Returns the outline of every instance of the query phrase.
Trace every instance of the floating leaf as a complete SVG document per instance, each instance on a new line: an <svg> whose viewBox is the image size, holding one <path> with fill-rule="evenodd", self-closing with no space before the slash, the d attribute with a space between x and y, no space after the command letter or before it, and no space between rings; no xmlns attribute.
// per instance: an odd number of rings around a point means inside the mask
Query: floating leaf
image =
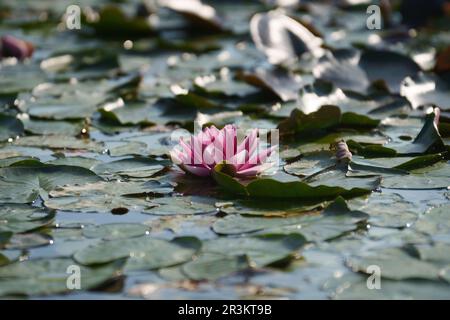
<svg viewBox="0 0 450 320"><path fill-rule="evenodd" d="M410 171L410 174L399 179L395 176L388 176L384 178L382 185L387 188L408 189L447 189L450 185L450 165L446 162L439 162L431 166L420 169Z"/></svg>
<svg viewBox="0 0 450 320"><path fill-rule="evenodd" d="M12 237L13 233L11 232L0 231L0 248L3 248L6 243L8 243L9 239ZM0 266L4 264L6 264L4 260L2 255L0 255ZM6 261L6 258L5 259Z"/></svg>
<svg viewBox="0 0 450 320"><path fill-rule="evenodd" d="M182 266L182 270L189 277L197 280L204 279L216 279L234 272L248 268L248 266L256 267L260 267L282 261L290 256L304 245L305 239L300 235L291 234L293 235L272 235L257 237L225 238L219 238L203 242L199 258Z"/></svg>
<svg viewBox="0 0 450 320"><path fill-rule="evenodd" d="M127 158L129 159L124 159L106 163L100 163L94 166L91 170L100 175L108 175L117 174L121 176L139 178L150 177L154 175L163 170L168 163L165 161L159 161L151 159L145 158Z"/></svg>
<svg viewBox="0 0 450 320"><path fill-rule="evenodd" d="M52 244L54 242L50 236L39 233L30 233L28 234L15 234L10 238L8 244L4 247L7 249L27 249L44 246Z"/></svg>
<svg viewBox="0 0 450 320"><path fill-rule="evenodd" d="M85 129L85 123L82 121L52 121L32 119L24 117L21 117L20 120L22 121L25 131L32 134L45 135L69 135L76 136L82 133L82 130Z"/></svg>
<svg viewBox="0 0 450 320"><path fill-rule="evenodd" d="M117 211L126 213L129 211L146 211L156 206L151 200L155 197L161 196L167 193L171 192L172 188L160 185L157 181L155 184L138 182L139 183L125 182L109 182L100 181L92 183L86 183L79 185L68 185L64 187L60 187L50 192L50 198L45 200L45 205L50 208L73 211L92 212L115 212Z"/></svg>
<svg viewBox="0 0 450 320"><path fill-rule="evenodd" d="M401 94L407 98L415 108L428 105L435 105L445 110L450 109L450 103L448 102L450 98L450 86L442 79L440 77L422 73L414 77L409 77L404 80L401 87Z"/></svg>
<svg viewBox="0 0 450 320"><path fill-rule="evenodd" d="M88 169L90 169L96 165L96 164L101 163L100 161L92 158L83 157L79 156L73 156L67 157L63 156L65 157L60 157L54 160L53 160L46 162L47 164L58 165L62 165L73 166L82 167Z"/></svg>
<svg viewBox="0 0 450 320"><path fill-rule="evenodd" d="M80 184L99 181L102 179L91 171L80 167L56 165L46 165L43 164L34 166L19 166L0 168L0 202L19 203L30 203L37 199L39 195L46 197L46 194L57 187L69 184Z"/></svg>
<svg viewBox="0 0 450 320"><path fill-rule="evenodd" d="M260 217L251 217L239 215L230 215L215 222L212 229L219 234L238 234L256 232L264 234L269 233L299 233L306 237L308 241L321 241L331 239L337 237L346 232L354 230L357 228L356 224L367 219L368 215L359 211L351 211L346 205L344 200L339 197L319 215L316 214L284 217L281 218L271 217L264 218Z"/></svg>
<svg viewBox="0 0 450 320"><path fill-rule="evenodd" d="M19 205L10 204L6 205L0 205L0 219L3 223L0 223L0 231L1 233L5 232L20 233L28 232L51 224L55 215L54 214L43 209L24 205Z"/></svg>
<svg viewBox="0 0 450 320"><path fill-rule="evenodd" d="M15 141L13 145L19 146L23 146L44 147L52 149L60 149L83 150L88 150L96 152L101 152L104 148L101 143L86 139L78 139L72 136L47 135L45 136L29 136L23 137Z"/></svg>
<svg viewBox="0 0 450 320"><path fill-rule="evenodd" d="M420 280L420 279L397 281L393 280L383 279L381 287L379 290L367 290L367 276L358 276L356 275L351 277L345 276L338 280L342 284L338 286L336 291L333 295L333 299L344 300L353 300L368 299L387 300L394 299L398 300L427 299L448 299L450 296L447 283L439 281Z"/></svg>
<svg viewBox="0 0 450 320"><path fill-rule="evenodd" d="M129 17L117 6L110 5L108 6L104 6L98 13L97 19L90 19L87 17L85 24L93 29L98 35L103 36L121 38L129 39L130 37L137 38L152 35L152 30L148 21L142 17ZM121 26L120 30L116 28L117 24Z"/></svg>
<svg viewBox="0 0 450 320"><path fill-rule="evenodd" d="M398 280L409 279L421 279L436 280L438 277L439 269L430 263L424 262L411 256L403 250L398 248L389 248L377 252L373 252L371 256L357 257L353 257L349 259L348 264L353 270L365 273L370 273L367 268L372 265L379 266L381 271L381 277L388 279ZM406 269L405 266L409 266Z"/></svg>
<svg viewBox="0 0 450 320"><path fill-rule="evenodd" d="M149 230L148 226L142 224L132 223L110 223L112 224L92 225L88 226L83 229L83 235L88 238L100 238L104 240L111 240L124 239L136 237L148 234Z"/></svg>
<svg viewBox="0 0 450 320"><path fill-rule="evenodd" d="M182 237L169 241L151 238L146 236L137 238L113 240L101 242L96 245L85 248L75 253L74 258L76 261L84 265L89 265L100 264L124 258L128 258L126 269L131 270L146 270L163 268L179 264L191 260L193 256L201 246L200 241L195 238L189 237Z"/></svg>
<svg viewBox="0 0 450 320"><path fill-rule="evenodd" d="M234 256L218 253L208 253L203 254L197 259L182 266L182 272L187 275L190 279L197 280L215 280L233 273L244 270L250 267L249 263L246 256Z"/></svg>
<svg viewBox="0 0 450 320"><path fill-rule="evenodd" d="M436 243L431 245L415 245L413 249L417 250L419 256L421 260L431 262L437 265L442 265L444 266L450 264L450 244L442 243Z"/></svg>
<svg viewBox="0 0 450 320"><path fill-rule="evenodd" d="M0 115L0 141L4 141L13 138L13 139L23 134L24 128L22 124L18 119L14 117L1 114Z"/></svg>
<svg viewBox="0 0 450 320"><path fill-rule="evenodd" d="M327 105L329 106L323 106L315 112L310 113L306 114L301 111L297 109L294 109L289 117L285 120L280 123L278 127L281 133L298 133L308 131L315 131L332 128L338 126L341 121L341 113L339 107L335 106Z"/></svg>
<svg viewBox="0 0 450 320"><path fill-rule="evenodd" d="M409 76L414 76L420 71L420 67L410 58L392 51L380 50L365 50L361 52L351 50L343 49L327 55L321 58L318 65L314 69L314 74L317 78L331 82L341 89L364 94L367 94L371 84L376 81L383 81L388 89L393 93L399 93L401 84L404 79Z"/></svg>
<svg viewBox="0 0 450 320"><path fill-rule="evenodd" d="M298 92L302 85L301 78L292 74L285 70L280 68L270 69L263 69L259 68L261 69L256 69L254 73L247 73L242 75L241 78L248 83L253 85L267 90L273 93L279 97L283 101L287 101L296 100L298 96Z"/></svg>
<svg viewBox="0 0 450 320"><path fill-rule="evenodd" d="M445 242L450 243L449 230L450 232L450 223L448 218L448 214L450 211L450 205L447 204L433 208L427 212L415 223L414 228L420 232L425 233L437 241L441 241Z"/></svg>
<svg viewBox="0 0 450 320"><path fill-rule="evenodd" d="M17 65L2 65L0 69L0 95L10 95L17 94L18 92L30 90L39 84L46 80L46 76L44 72L40 69L38 65L32 64L19 64Z"/></svg>
<svg viewBox="0 0 450 320"><path fill-rule="evenodd" d="M21 262L17 262L4 266L0 268L0 296L23 295L47 295L68 292L67 280L69 275L74 272L73 266L78 266L81 275L80 281L81 289L86 290L99 286L108 280L119 275L118 271L124 263L113 263L97 267L91 267L79 266L71 259L67 258L53 258L51 259L40 259L28 260Z"/></svg>
<svg viewBox="0 0 450 320"><path fill-rule="evenodd" d="M376 226L388 228L407 228L412 226L416 221L423 210L414 203L406 200L399 194L381 191L381 193L374 193L360 205L361 199L353 199L349 201L352 208L357 208L360 210L365 212L370 215L369 222L370 226ZM385 206L389 206L392 210L387 211ZM353 203L357 203L354 206Z"/></svg>
<svg viewBox="0 0 450 320"><path fill-rule="evenodd" d="M145 213L150 213L156 215L183 215L204 214L217 212L212 202L207 199L197 198L184 196L186 197L167 197L155 199L152 202L152 207L146 210L145 209Z"/></svg>
<svg viewBox="0 0 450 320"><path fill-rule="evenodd" d="M321 174L314 176L307 182L302 181L282 182L268 178L260 178L252 181L245 185L223 172L223 165L217 165L213 173L213 177L222 188L231 193L252 197L267 198L295 198L300 200L311 199L317 200L321 199L334 198L340 195L346 197L350 197L369 193L379 185L380 180L376 177L369 177L347 178L345 172L340 169L331 169L327 170Z"/></svg>

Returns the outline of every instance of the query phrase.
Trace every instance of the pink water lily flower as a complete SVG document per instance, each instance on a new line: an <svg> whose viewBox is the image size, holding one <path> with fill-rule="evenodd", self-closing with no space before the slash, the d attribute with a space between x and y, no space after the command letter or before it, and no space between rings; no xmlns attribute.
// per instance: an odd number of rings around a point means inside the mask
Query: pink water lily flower
<svg viewBox="0 0 450 320"><path fill-rule="evenodd" d="M34 47L30 42L19 39L9 35L4 35L6 36L1 37L0 44L0 58L7 57L14 57L19 60L23 60L30 57L33 53Z"/></svg>
<svg viewBox="0 0 450 320"><path fill-rule="evenodd" d="M270 161L269 157L273 154L277 146L267 147L260 137L257 129L251 130L239 144L238 141L238 129L233 125L226 125L223 129L219 130L214 126L208 127L197 134L191 136L188 142L180 138L179 144L171 151L172 161L176 164L184 171L195 175L205 177L210 175L217 164L225 163L232 166L231 174L240 177L253 177L274 166L274 161Z"/></svg>

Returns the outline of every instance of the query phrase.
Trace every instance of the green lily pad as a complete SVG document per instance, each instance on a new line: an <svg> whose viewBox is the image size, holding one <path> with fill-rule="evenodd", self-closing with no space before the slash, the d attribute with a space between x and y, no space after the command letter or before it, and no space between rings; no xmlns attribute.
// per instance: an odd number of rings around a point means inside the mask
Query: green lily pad
<svg viewBox="0 0 450 320"><path fill-rule="evenodd" d="M49 226L52 222L55 214L47 211L43 209L19 204L16 205L12 204L5 205L0 205L0 231L1 233L5 232L20 233L28 232L42 227Z"/></svg>
<svg viewBox="0 0 450 320"><path fill-rule="evenodd" d="M124 239L136 237L144 235L149 233L149 227L143 224L131 223L111 223L113 224L91 225L84 228L82 232L85 237L90 238L100 238L104 240L111 240Z"/></svg>
<svg viewBox="0 0 450 320"><path fill-rule="evenodd" d="M369 145L365 146L348 140L349 147L354 150L359 154L370 158L404 156L421 155L425 153L433 154L445 151L445 146L441 136L434 122L435 116L435 111L426 116L424 124L420 131L412 142L403 142L389 143L383 146L379 145ZM406 128L401 128L401 132L405 135ZM388 135L390 130L386 130Z"/></svg>
<svg viewBox="0 0 450 320"><path fill-rule="evenodd" d="M126 213L129 211L147 211L155 206L152 199L163 195L172 191L172 188L161 186L157 183L155 184L139 182L135 183L129 182L109 182L100 181L92 183L85 183L78 185L69 185L58 188L50 192L50 198L45 200L46 207L55 209L86 212L113 212L118 211Z"/></svg>
<svg viewBox="0 0 450 320"><path fill-rule="evenodd" d="M23 134L24 128L21 122L16 117L0 114L0 141L4 141L10 139L10 138L14 138Z"/></svg>
<svg viewBox="0 0 450 320"><path fill-rule="evenodd" d="M14 234L9 240L5 247L7 249L21 249L19 250L34 248L49 245L53 243L53 239L49 236L41 233L27 233L25 234Z"/></svg>
<svg viewBox="0 0 450 320"><path fill-rule="evenodd" d="M0 248L3 248L5 244L7 244L9 240L13 235L13 233L8 231L9 232L1 231L0 234ZM7 263L2 263L5 262L6 262L6 257L5 260L2 260L2 258L0 258L0 266Z"/></svg>
<svg viewBox="0 0 450 320"><path fill-rule="evenodd" d="M338 126L341 120L341 112L338 106L333 106L329 105L327 106L323 106L315 112L310 113L306 114L301 111L297 109L294 109L291 114L290 117L283 121L279 124L278 129L283 133L298 133L308 131L315 131L323 129L327 129L332 128Z"/></svg>
<svg viewBox="0 0 450 320"><path fill-rule="evenodd" d="M76 136L80 134L85 127L85 123L82 121L56 121L42 120L26 118L23 117L19 119L22 121L25 131L32 134L43 135L67 135Z"/></svg>
<svg viewBox="0 0 450 320"><path fill-rule="evenodd" d="M269 233L299 233L306 237L308 241L321 241L331 239L339 236L344 233L357 229L357 224L366 220L370 216L360 211L351 211L347 206L343 198L339 198L331 204L319 215L316 214L291 216L283 218L271 217L252 217L240 215L230 215L215 222L212 229L219 234L239 234L255 232L264 234Z"/></svg>
<svg viewBox="0 0 450 320"><path fill-rule="evenodd" d="M243 199L232 202L234 203L215 203L221 212L231 215L236 214L241 214L247 216L281 217L287 217L293 215L304 213L312 213L323 208L326 202L320 203L313 201L310 202L306 201L287 202L282 199L269 199L262 202L255 199Z"/></svg>
<svg viewBox="0 0 450 320"><path fill-rule="evenodd" d="M0 95L10 95L18 93L18 92L30 90L39 84L46 80L46 76L44 72L40 69L38 65L34 64L18 64L16 65L1 66L0 73Z"/></svg>
<svg viewBox="0 0 450 320"><path fill-rule="evenodd" d="M195 238L189 237L185 237L177 238L171 241L161 240L145 236L143 237L105 241L78 251L74 255L74 259L78 262L84 265L92 265L105 263L124 258L128 258L127 262L126 269L131 270L144 270L157 269L177 265L192 259L193 256L201 246L201 242Z"/></svg>
<svg viewBox="0 0 450 320"><path fill-rule="evenodd" d="M334 198L340 195L345 197L349 197L361 195L369 193L379 185L380 181L379 177L355 177L357 178L346 177L346 172L341 168L331 168L318 175L313 175L301 180L290 182L282 182L268 178L259 178L251 181L245 185L223 172L224 165L217 165L213 173L213 176L217 183L225 190L231 193L250 197L267 198L293 198L306 200Z"/></svg>
<svg viewBox="0 0 450 320"><path fill-rule="evenodd" d="M142 17L129 17L119 7L111 5L102 8L98 13L99 19L95 21L85 21L86 25L91 28L100 36L123 38L129 39L129 37L138 38L144 36L152 35L152 30L148 21ZM120 32L114 27L121 24Z"/></svg>
<svg viewBox="0 0 450 320"><path fill-rule="evenodd" d="M448 217L448 213L450 212L450 205L447 204L433 208L427 212L418 220L414 226L415 229L419 231L427 234L431 237L437 241L442 241L450 243L449 230L450 232L450 225Z"/></svg>
<svg viewBox="0 0 450 320"><path fill-rule="evenodd" d="M369 198L362 201L360 199L349 200L351 208L357 208L360 210L365 212L370 215L369 221L370 225L374 226L394 228L401 228L410 227L415 223L422 211L422 209L412 202L408 201L400 195L393 193L386 193L382 191L381 193L373 193ZM386 211L387 206L393 210ZM362 205L358 203L362 202Z"/></svg>
<svg viewBox="0 0 450 320"><path fill-rule="evenodd" d="M216 209L213 202L208 199L193 197L186 196L184 197L167 197L154 199L152 202L152 207L146 210L145 209L145 213L156 215L191 215L200 214L215 213Z"/></svg>
<svg viewBox="0 0 450 320"><path fill-rule="evenodd" d="M402 81L408 76L414 76L420 71L420 67L410 58L401 54L392 51L367 49L360 53L360 52L344 49L322 57L314 70L314 74L317 78L331 82L341 89L366 94L373 82L381 80L385 82L386 87L393 93L399 93Z"/></svg>
<svg viewBox="0 0 450 320"><path fill-rule="evenodd" d="M119 271L124 262L117 262L96 267L92 267L78 266L76 262L69 258L53 258L51 259L42 259L28 260L7 265L0 268L0 296L25 295L29 296L38 295L46 295L69 292L70 291L67 285L69 276L72 274L71 267L76 266L80 269L80 288L84 290L94 288L119 275Z"/></svg>
<svg viewBox="0 0 450 320"><path fill-rule="evenodd" d="M247 255L251 265L256 267L260 267L278 262L289 256L294 252L302 248L305 243L305 240L303 236L297 234L285 235L278 235L274 234L270 235L255 237L220 238L207 241L203 243L202 252L209 253L224 254L234 256Z"/></svg>
<svg viewBox="0 0 450 320"><path fill-rule="evenodd" d="M382 278L395 280L412 279L421 279L436 280L438 279L439 269L432 264L425 262L413 257L403 250L398 248L390 248L374 252L370 255L362 257L353 257L348 260L348 265L354 270L366 273L369 266L374 265L379 266ZM409 266L406 269L405 266Z"/></svg>
<svg viewBox="0 0 450 320"><path fill-rule="evenodd" d="M306 154L299 160L288 164L284 166L284 170L288 173L297 176L302 177L306 177L319 172L323 170L328 167L334 166L336 162L333 154L329 151L320 151L315 153Z"/></svg>
<svg viewBox="0 0 450 320"><path fill-rule="evenodd" d="M8 167L17 163L21 163L23 161L31 160L38 161L39 159L31 157L25 156L17 156L13 157L10 157L3 159L0 160L0 167Z"/></svg>
<svg viewBox="0 0 450 320"><path fill-rule="evenodd" d="M100 163L94 166L91 170L100 175L108 175L117 174L121 176L129 177L134 178L141 178L150 177L156 174L165 168L168 163L167 161L159 161L147 158L127 158L129 159L124 159L106 163Z"/></svg>
<svg viewBox="0 0 450 320"><path fill-rule="evenodd" d="M387 188L406 189L447 189L450 185L450 165L445 161L441 161L429 167L419 169L411 170L409 175L403 176L401 180L394 176L388 176L383 179L382 186Z"/></svg>
<svg viewBox="0 0 450 320"><path fill-rule="evenodd" d="M301 235L295 234L290 235L270 235L258 237L222 238L215 239L203 242L202 248L198 258L191 262L186 263L182 267L182 271L189 277L196 280L205 279L213 280L232 273L251 267L260 267L276 263L286 259L291 256L305 244L305 240Z"/></svg>
<svg viewBox="0 0 450 320"><path fill-rule="evenodd" d="M256 69L254 73L245 74L241 76L243 80L252 85L262 88L271 92L277 96L283 101L289 101L296 100L298 96L298 92L302 85L301 79L283 69L278 68L272 69L263 69L259 68L261 69Z"/></svg>
<svg viewBox="0 0 450 320"><path fill-rule="evenodd" d="M193 261L187 263L181 267L182 274L187 276L189 279L198 280L214 280L251 267L245 255L241 256L233 256L217 253L208 253L203 254Z"/></svg>
<svg viewBox="0 0 450 320"><path fill-rule="evenodd" d="M37 199L38 196L46 197L48 192L59 186L70 184L81 184L99 181L102 179L91 171L84 168L71 166L38 164L34 166L19 166L0 168L0 202L19 203L30 203Z"/></svg>
<svg viewBox="0 0 450 320"><path fill-rule="evenodd" d="M448 288L448 284L441 281L431 281L418 279L398 281L385 279L381 280L381 288L378 290L369 290L367 287L367 276L363 276L351 275L353 277L345 276L338 280L340 284L332 295L333 299L342 300L358 300L362 299L381 300L401 300L424 299L434 299L438 300L443 299L448 299L450 296Z"/></svg>
<svg viewBox="0 0 450 320"><path fill-rule="evenodd" d="M83 150L87 150L96 152L100 152L104 150L103 144L91 140L83 139L79 139L71 136L47 135L45 136L29 136L23 137L15 141L13 145L20 146L41 147L45 148L56 149Z"/></svg>
<svg viewBox="0 0 450 320"><path fill-rule="evenodd" d="M82 167L87 169L91 169L93 167L97 164L101 163L100 161L92 158L90 158L79 156L63 156L63 157L56 158L58 159L47 161L46 164L57 165L62 165L73 166Z"/></svg>
<svg viewBox="0 0 450 320"><path fill-rule="evenodd" d="M449 99L450 97L450 90L447 84L439 77L429 74L421 73L414 77L409 77L404 80L401 87L401 94L407 98L415 108L426 105L435 105L446 110L450 109Z"/></svg>
<svg viewBox="0 0 450 320"><path fill-rule="evenodd" d="M419 256L421 260L431 262L437 265L441 265L445 266L450 264L450 244L444 243L436 243L431 245L415 245L414 247L417 251Z"/></svg>

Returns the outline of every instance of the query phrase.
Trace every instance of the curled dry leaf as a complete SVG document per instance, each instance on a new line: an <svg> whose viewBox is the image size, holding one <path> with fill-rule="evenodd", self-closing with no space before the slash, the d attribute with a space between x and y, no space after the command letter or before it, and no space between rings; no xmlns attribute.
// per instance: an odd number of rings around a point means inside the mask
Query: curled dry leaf
<svg viewBox="0 0 450 320"><path fill-rule="evenodd" d="M309 53L313 56L318 57L322 55L323 51L321 47L323 43L322 39L316 36L300 23L292 18L277 11L271 11L266 13L258 13L253 16L250 22L250 29L252 38L257 47L264 53L272 64L279 64L292 62L296 60L305 53Z"/></svg>

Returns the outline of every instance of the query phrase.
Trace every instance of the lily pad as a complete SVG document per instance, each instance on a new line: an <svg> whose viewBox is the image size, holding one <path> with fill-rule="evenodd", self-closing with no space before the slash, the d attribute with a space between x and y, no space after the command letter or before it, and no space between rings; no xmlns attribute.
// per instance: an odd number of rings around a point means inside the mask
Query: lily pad
<svg viewBox="0 0 450 320"><path fill-rule="evenodd" d="M99 181L102 179L91 171L81 167L57 165L49 165L40 164L33 166L19 166L0 168L0 202L19 203L31 203L40 196L46 198L48 192L59 186L70 184L80 184Z"/></svg>
<svg viewBox="0 0 450 320"><path fill-rule="evenodd" d="M26 205L15 204L0 205L0 222L0 232L22 233L31 231L42 227L49 226L52 222L55 214L40 208L33 207Z"/></svg>
<svg viewBox="0 0 450 320"><path fill-rule="evenodd" d="M361 52L343 49L322 57L319 63L314 70L314 74L317 78L331 82L341 89L364 94L367 94L372 83L380 80L384 82L386 87L393 93L399 93L401 84L404 79L409 76L415 76L421 69L413 60L408 57L392 51L367 49Z"/></svg>
<svg viewBox="0 0 450 320"><path fill-rule="evenodd" d="M130 37L136 38L151 35L152 31L151 27L148 21L142 17L129 17L117 6L110 5L102 8L98 13L99 18L97 20L91 21L89 19L85 22L87 26L91 28L99 35L109 37L124 38L128 39ZM119 32L115 27L118 24L122 26Z"/></svg>
<svg viewBox="0 0 450 320"><path fill-rule="evenodd" d="M270 217L265 218L259 217L252 217L240 215L230 215L215 222L212 229L219 234L239 234L256 232L264 234L271 233L299 233L306 237L308 241L319 241L328 240L339 236L344 233L357 229L357 224L366 220L369 216L365 213L358 211L351 211L347 206L343 198L337 198L337 200L328 206L320 215L316 214L309 214L285 217L284 218Z"/></svg>
<svg viewBox="0 0 450 320"><path fill-rule="evenodd" d="M111 223L113 224L91 225L83 228L83 235L88 238L100 238L104 240L111 240L124 239L136 237L144 235L149 233L149 227L143 224L131 223Z"/></svg>
<svg viewBox="0 0 450 320"><path fill-rule="evenodd" d="M83 139L79 139L72 136L46 135L48 136L29 136L23 137L15 141L13 145L20 146L24 146L43 147L53 149L59 149L82 150L87 150L96 152L100 152L104 150L102 144L91 140Z"/></svg>
<svg viewBox="0 0 450 320"><path fill-rule="evenodd" d="M338 280L343 284L338 286L336 292L331 296L335 299L340 300L350 300L371 299L382 300L393 299L400 300L423 299L447 299L450 297L447 283L440 281L433 281L417 279L399 281L383 279L379 290L368 290L367 285L367 276L347 277L345 276Z"/></svg>
<svg viewBox="0 0 450 320"><path fill-rule="evenodd" d="M450 109L449 98L450 100L450 88L440 77L428 74L421 73L414 77L409 77L404 80L401 87L401 94L407 98L415 108L428 105L435 105L443 109L448 110Z"/></svg>
<svg viewBox="0 0 450 320"><path fill-rule="evenodd" d="M189 262L182 266L181 270L189 279L198 280L214 280L251 267L246 257L247 256L230 256L225 254L215 253L205 253L193 261Z"/></svg>
<svg viewBox="0 0 450 320"><path fill-rule="evenodd" d="M67 284L68 279L71 274L73 266L79 267L82 275L80 279L81 288L85 290L94 288L119 275L119 271L123 263L118 262L96 267L77 266L76 262L69 258L54 258L50 259L37 259L14 263L0 267L0 296L29 295L46 295L58 293L64 293L69 291Z"/></svg>
<svg viewBox="0 0 450 320"><path fill-rule="evenodd" d="M144 270L157 269L177 265L192 259L193 255L197 252L201 245L200 241L195 238L187 237L177 238L171 241L156 239L146 236L136 238L105 241L78 251L74 254L74 259L78 262L84 265L92 265L105 263L124 258L128 258L127 262L126 269L131 270Z"/></svg>
<svg viewBox="0 0 450 320"><path fill-rule="evenodd" d="M245 269L249 267L260 267L276 263L288 258L292 255L304 245L305 239L300 235L272 235L257 237L225 238L220 238L204 242L200 253L197 259L182 266L182 271L189 277L197 280L204 279L216 279L234 272Z"/></svg>
<svg viewBox="0 0 450 320"><path fill-rule="evenodd" d="M439 269L432 264L425 262L413 257L403 250L399 248L390 248L375 252L370 255L362 257L353 257L348 260L348 265L354 270L366 273L369 266L374 265L379 266L381 271L381 277L383 278L395 280L412 279L421 279L436 280L438 279ZM409 266L406 268L403 266Z"/></svg>
<svg viewBox="0 0 450 320"><path fill-rule="evenodd" d="M151 159L145 158L129 158L106 163L100 163L94 166L91 170L100 175L106 175L117 174L121 176L139 178L151 177L159 172L164 169L168 162L164 161L159 161Z"/></svg>
<svg viewBox="0 0 450 320"><path fill-rule="evenodd" d="M148 213L156 215L187 215L200 214L215 213L216 209L211 201L207 199L192 197L184 196L186 197L167 197L154 199L152 202L152 207L144 211Z"/></svg>
<svg viewBox="0 0 450 320"><path fill-rule="evenodd" d="M82 130L85 129L86 124L82 121L53 121L33 119L22 117L19 119L22 121L25 131L32 134L43 135L69 135L76 136L82 133Z"/></svg>
<svg viewBox="0 0 450 320"><path fill-rule="evenodd" d="M50 192L50 198L45 200L45 205L49 208L72 211L93 212L114 212L118 210L125 213L129 211L146 211L156 206L152 201L153 198L161 196L172 191L172 188L168 188L157 183L153 185L149 183L138 182L134 183L130 182L110 182L98 181L91 183L85 183L78 185L69 185L55 189Z"/></svg>
<svg viewBox="0 0 450 320"><path fill-rule="evenodd" d="M21 250L34 248L49 245L53 243L53 239L50 236L40 233L33 232L35 233L17 234L13 235L9 240L5 247L7 249L16 249Z"/></svg>
<svg viewBox="0 0 450 320"><path fill-rule="evenodd" d="M438 206L429 210L418 220L414 226L415 229L428 235L437 241L442 241L450 244L449 230L450 232L450 225L448 217L448 213L450 212L450 205L447 204L442 206Z"/></svg>
<svg viewBox="0 0 450 320"><path fill-rule="evenodd" d="M380 181L379 177L367 177L347 178L344 170L340 168L329 169L320 174L311 176L301 180L290 182L282 182L268 178L259 178L251 181L245 185L223 172L223 165L217 165L214 171L213 176L217 183L225 190L231 193L249 197L268 198L293 198L306 200L334 198L340 195L346 197L350 197L369 193L379 185Z"/></svg>
<svg viewBox="0 0 450 320"><path fill-rule="evenodd" d="M315 131L332 128L338 126L341 121L341 112L338 106L333 106L329 105L327 106L323 106L315 112L310 113L306 114L301 111L297 109L293 110L290 116L279 124L278 129L283 133L300 133L310 131Z"/></svg>
<svg viewBox="0 0 450 320"><path fill-rule="evenodd" d="M10 138L14 138L23 134L24 128L22 124L18 119L14 117L1 114L0 115L0 141L4 141L9 139Z"/></svg>
<svg viewBox="0 0 450 320"><path fill-rule="evenodd" d="M252 73L246 73L241 76L244 81L255 86L260 87L269 91L273 93L279 97L283 101L287 101L296 100L298 96L298 92L302 85L301 78L292 74L285 70L277 68L273 69L260 69L262 68L254 70L256 71Z"/></svg>

